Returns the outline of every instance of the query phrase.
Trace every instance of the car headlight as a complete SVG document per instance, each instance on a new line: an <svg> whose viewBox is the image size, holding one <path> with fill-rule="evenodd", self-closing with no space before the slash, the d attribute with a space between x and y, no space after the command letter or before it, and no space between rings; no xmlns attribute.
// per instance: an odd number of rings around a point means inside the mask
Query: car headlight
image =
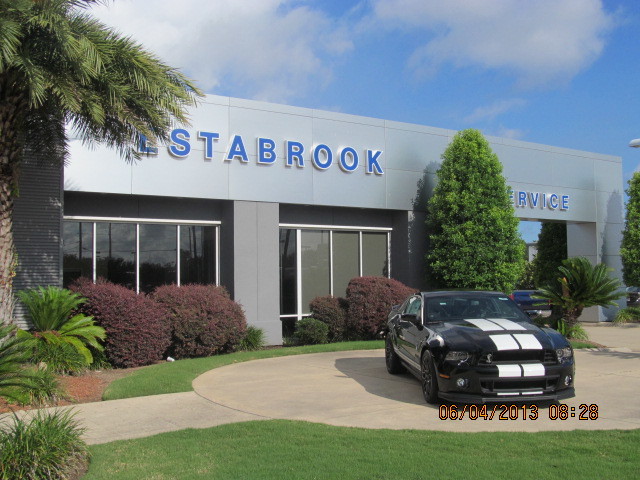
<svg viewBox="0 0 640 480"><path fill-rule="evenodd" d="M566 347L562 348L556 349L556 353L559 364L560 363L571 360L573 356L572 348L570 347Z"/></svg>
<svg viewBox="0 0 640 480"><path fill-rule="evenodd" d="M445 361L461 362L465 362L471 358L471 356L469 352L461 351L450 351L446 354L445 359Z"/></svg>

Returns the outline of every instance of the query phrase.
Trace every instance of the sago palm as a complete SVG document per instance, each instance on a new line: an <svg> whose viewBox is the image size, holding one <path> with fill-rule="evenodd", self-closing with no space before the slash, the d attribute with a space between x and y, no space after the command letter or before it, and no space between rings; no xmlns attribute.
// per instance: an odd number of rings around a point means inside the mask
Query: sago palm
<svg viewBox="0 0 640 480"><path fill-rule="evenodd" d="M0 0L0 324L11 321L13 306L12 280L16 265L12 229L13 199L17 190L19 166L26 147L35 151L44 158L60 158L66 147L65 125L72 127L86 143L101 142L115 148L129 161L136 156L131 147L137 144L143 135L153 141L165 140L174 122L186 123L186 106L193 105L200 92L184 75L163 63L137 43L100 23L86 13L85 8L100 2L96 0Z"/></svg>
<svg viewBox="0 0 640 480"><path fill-rule="evenodd" d="M103 347L98 340L104 340L106 336L104 328L96 325L92 317L88 317L82 314L77 314L72 316L74 309L86 301L80 295L65 289L50 286L27 291L20 291L18 296L28 309L33 327L30 332L22 331L20 336L31 337L36 342L46 342L53 346L64 344L70 345L76 352L82 356L87 366L93 362L93 356L89 347L102 351Z"/></svg>
<svg viewBox="0 0 640 480"><path fill-rule="evenodd" d="M538 297L550 300L552 304L562 309L562 317L570 330L576 324L584 309L593 306L611 306L616 305L615 301L624 295L620 281L610 277L608 267L602 263L594 266L586 257L576 257L564 260L558 270L557 278L539 289Z"/></svg>
<svg viewBox="0 0 640 480"><path fill-rule="evenodd" d="M32 375L22 366L28 361L30 348L28 339L20 338L16 336L16 332L17 328L13 325L0 325L0 397L5 397L14 400L14 395L17 389L29 388Z"/></svg>

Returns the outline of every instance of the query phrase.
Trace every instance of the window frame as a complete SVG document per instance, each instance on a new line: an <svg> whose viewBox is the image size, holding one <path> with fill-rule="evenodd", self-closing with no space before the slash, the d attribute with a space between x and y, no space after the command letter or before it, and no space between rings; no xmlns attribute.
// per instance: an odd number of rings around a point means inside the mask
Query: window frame
<svg viewBox="0 0 640 480"><path fill-rule="evenodd" d="M210 226L215 227L214 231L215 249L215 285L220 286L220 229L222 222L217 221L182 219L165 219L121 217L77 216L68 216L64 215L62 220L88 223L92 223L93 227L92 240L92 279L95 284L96 280L97 262L96 252L97 246L96 225L99 223L126 223L135 225L136 244L135 263L135 289L136 293L140 293L140 225L145 224L168 225L172 225L176 227L176 285L180 286L181 259L180 250L180 226ZM64 269L63 263L60 269Z"/></svg>

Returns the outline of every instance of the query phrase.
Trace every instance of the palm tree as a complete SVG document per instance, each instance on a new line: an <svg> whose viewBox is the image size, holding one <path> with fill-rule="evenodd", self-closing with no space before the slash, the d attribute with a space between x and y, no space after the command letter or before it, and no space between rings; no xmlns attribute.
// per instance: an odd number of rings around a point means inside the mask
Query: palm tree
<svg viewBox="0 0 640 480"><path fill-rule="evenodd" d="M185 108L193 104L201 92L184 75L163 63L137 43L100 23L86 13L85 9L101 0L0 0L0 323L11 321L13 308L12 278L15 274L16 261L12 231L13 199L17 188L19 166L26 147L51 158L59 158L66 148L65 124L74 128L86 143L101 142L116 148L126 160L137 158L132 148L144 136L153 141L165 140L174 122L187 123Z"/></svg>
<svg viewBox="0 0 640 480"><path fill-rule="evenodd" d="M586 257L577 257L564 260L558 270L560 276L539 289L538 297L550 300L553 305L562 309L562 319L567 323L567 331L571 332L585 308L593 306L611 306L616 305L615 301L624 295L620 281L609 276L609 269L603 264L592 265Z"/></svg>

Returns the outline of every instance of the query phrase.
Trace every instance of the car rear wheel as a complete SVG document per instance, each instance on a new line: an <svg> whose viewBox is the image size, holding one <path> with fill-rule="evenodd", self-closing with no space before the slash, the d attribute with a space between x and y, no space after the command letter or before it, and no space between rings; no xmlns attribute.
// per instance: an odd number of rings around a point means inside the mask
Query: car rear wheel
<svg viewBox="0 0 640 480"><path fill-rule="evenodd" d="M387 370L390 374L397 374L402 373L406 370L395 351L389 334L387 334L385 342L385 358Z"/></svg>
<svg viewBox="0 0 640 480"><path fill-rule="evenodd" d="M423 395L427 403L432 404L437 403L438 399L438 386L433 358L429 351L425 351L422 356L421 361L421 382Z"/></svg>

